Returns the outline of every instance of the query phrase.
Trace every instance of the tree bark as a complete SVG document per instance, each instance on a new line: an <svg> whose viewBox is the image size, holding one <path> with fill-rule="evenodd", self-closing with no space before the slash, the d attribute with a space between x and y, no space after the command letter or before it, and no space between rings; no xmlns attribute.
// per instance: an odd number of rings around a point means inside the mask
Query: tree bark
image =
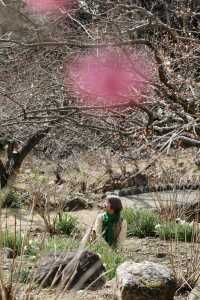
<svg viewBox="0 0 200 300"><path fill-rule="evenodd" d="M7 162L6 160L5 166L1 160L0 161L0 189L4 188L7 184L9 179L14 175L16 171L20 169L22 163L25 158L38 143L47 135L50 130L50 128L45 128L47 129L37 131L36 133L31 136L19 152L14 151L14 148L12 144L8 149Z"/></svg>

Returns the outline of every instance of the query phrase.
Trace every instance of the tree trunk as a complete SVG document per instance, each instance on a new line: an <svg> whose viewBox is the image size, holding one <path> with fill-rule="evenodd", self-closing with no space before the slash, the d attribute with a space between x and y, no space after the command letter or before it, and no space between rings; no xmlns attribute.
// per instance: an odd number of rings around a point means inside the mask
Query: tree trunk
<svg viewBox="0 0 200 300"><path fill-rule="evenodd" d="M1 160L0 161L0 189L4 188L7 184L9 179L14 175L16 171L20 168L22 163L25 158L30 152L47 134L50 130L50 128L46 128L46 129L38 131L34 134L28 140L19 152L14 151L14 145L12 144L8 147L7 154L7 160L5 164L5 166Z"/></svg>

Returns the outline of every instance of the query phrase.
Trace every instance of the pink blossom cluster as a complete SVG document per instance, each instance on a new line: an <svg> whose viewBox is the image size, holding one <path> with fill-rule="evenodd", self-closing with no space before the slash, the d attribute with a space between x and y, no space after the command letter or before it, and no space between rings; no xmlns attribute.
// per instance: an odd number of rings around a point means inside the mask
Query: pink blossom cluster
<svg viewBox="0 0 200 300"><path fill-rule="evenodd" d="M62 13L66 13L72 8L76 1L74 0L26 0L26 4L29 11L34 13L41 14L55 13L56 14Z"/></svg>
<svg viewBox="0 0 200 300"><path fill-rule="evenodd" d="M104 49L98 50L75 59L68 67L67 79L70 80L73 92L81 98L81 100L89 104L98 105L98 104L111 105L122 104L126 102L138 103L143 100L143 96L153 78L153 73L152 63L149 61L142 55L136 52L132 53L129 51L118 50L118 51L112 49L106 50Z"/></svg>

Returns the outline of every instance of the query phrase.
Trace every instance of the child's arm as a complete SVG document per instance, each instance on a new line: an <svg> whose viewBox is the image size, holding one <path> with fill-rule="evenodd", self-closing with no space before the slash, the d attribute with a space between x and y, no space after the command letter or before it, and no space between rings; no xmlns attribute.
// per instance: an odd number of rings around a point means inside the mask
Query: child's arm
<svg viewBox="0 0 200 300"><path fill-rule="evenodd" d="M118 238L117 242L117 246L118 248L122 248L127 236L127 224L126 220L123 220L122 225Z"/></svg>

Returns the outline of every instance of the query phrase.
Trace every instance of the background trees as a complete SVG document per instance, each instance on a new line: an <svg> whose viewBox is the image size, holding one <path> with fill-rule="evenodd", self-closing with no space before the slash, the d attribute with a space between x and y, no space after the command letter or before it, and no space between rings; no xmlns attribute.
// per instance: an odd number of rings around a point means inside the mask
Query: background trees
<svg viewBox="0 0 200 300"><path fill-rule="evenodd" d="M0 0L0 7L0 110L0 135L13 137L18 146L9 147L11 154L8 153L7 163L1 163L1 179L15 166L17 160L13 156L14 151L21 154L22 159L42 138L43 142L36 149L50 158L60 159L69 156L73 151L104 146L109 146L116 151L120 149L124 151L151 147L158 150L168 149L172 146L199 145L200 126L199 119L200 71L199 67L200 57L200 7L197 0L174 1L170 0L162 1L158 0L146 1L139 0L121 1L80 1L69 14L57 16L34 16L27 12L23 2ZM145 100L143 105L118 107L98 108L80 105L80 100L72 93L70 85L64 79L67 65L75 55L80 55L98 47L110 45L115 48L132 49L145 53L154 61L156 70L156 77L150 94L145 95Z"/></svg>

